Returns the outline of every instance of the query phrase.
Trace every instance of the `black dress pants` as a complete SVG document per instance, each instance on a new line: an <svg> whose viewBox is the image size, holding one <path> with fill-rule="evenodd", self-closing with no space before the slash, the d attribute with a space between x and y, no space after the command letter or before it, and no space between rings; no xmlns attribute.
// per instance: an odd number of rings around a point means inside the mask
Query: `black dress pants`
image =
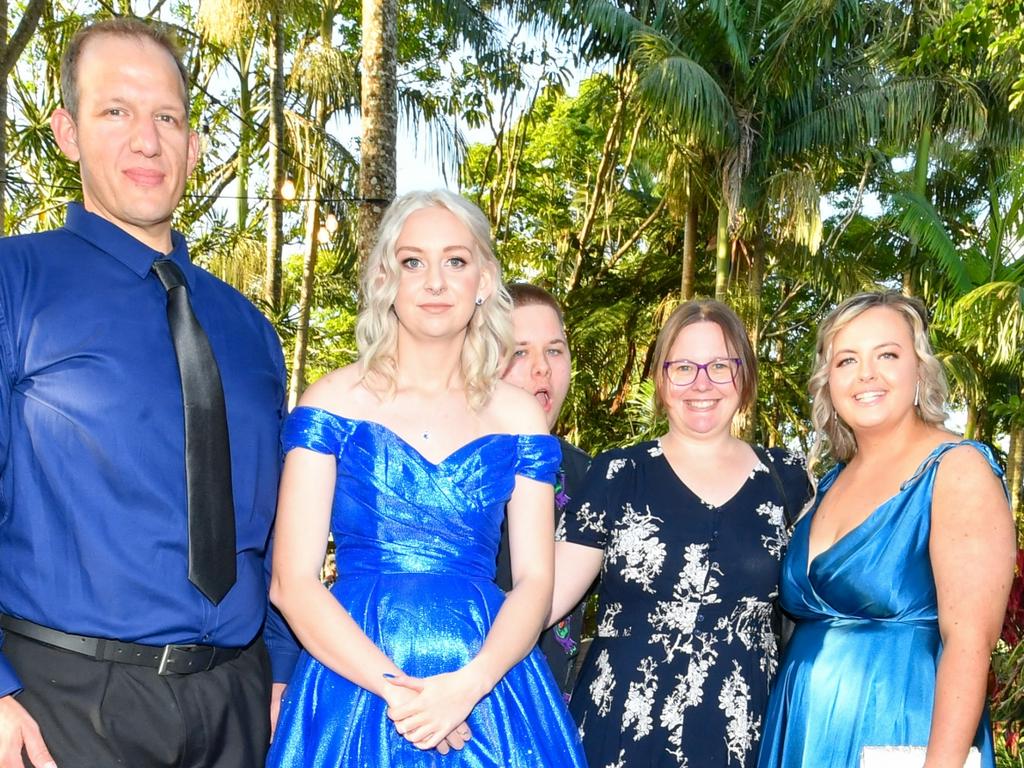
<svg viewBox="0 0 1024 768"><path fill-rule="evenodd" d="M3 651L21 678L25 689L15 698L38 722L44 740L60 768L258 768L263 766L269 738L269 703L271 679L267 650L260 639L237 658L208 671L185 675L158 676L156 669L95 660L33 641L8 632L4 634Z"/></svg>

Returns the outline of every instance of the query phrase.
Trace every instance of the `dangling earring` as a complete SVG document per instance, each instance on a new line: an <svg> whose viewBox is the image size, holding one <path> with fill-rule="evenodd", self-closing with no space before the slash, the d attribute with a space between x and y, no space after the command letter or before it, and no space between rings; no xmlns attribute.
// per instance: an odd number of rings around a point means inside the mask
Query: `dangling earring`
<svg viewBox="0 0 1024 768"><path fill-rule="evenodd" d="M916 384L915 390L915 394L913 404L915 407L919 407L920 397L920 380L918 380Z"/></svg>
<svg viewBox="0 0 1024 768"><path fill-rule="evenodd" d="M478 296L475 301L476 306L482 306L482 305L484 301L483 297L479 296Z"/></svg>

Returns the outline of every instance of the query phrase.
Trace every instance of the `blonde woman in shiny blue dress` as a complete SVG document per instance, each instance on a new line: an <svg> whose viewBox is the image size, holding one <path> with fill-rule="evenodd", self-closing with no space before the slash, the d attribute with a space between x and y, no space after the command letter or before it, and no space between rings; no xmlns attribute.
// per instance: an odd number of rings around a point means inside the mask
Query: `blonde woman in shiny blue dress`
<svg viewBox="0 0 1024 768"><path fill-rule="evenodd" d="M814 507L795 525L780 579L781 604L797 621L770 699L758 768L858 768L864 748L916 747L923 753L925 768L962 768L972 747L978 750L984 768L994 768L992 737L984 705L989 657L999 635L1014 569L1015 532L998 464L987 446L961 438L943 429L946 388L940 362L930 352L924 306L895 292L853 296L831 314L819 330L816 371L811 381L815 427L838 463L820 482Z"/></svg>
<svg viewBox="0 0 1024 768"><path fill-rule="evenodd" d="M480 210L450 192L410 193L395 201L384 216L379 240L363 271L363 306L357 326L360 362L329 374L308 389L283 430L286 456L280 495L271 595L306 649L285 692L267 765L291 768L403 767L490 768L582 767L578 737L536 642L551 604L553 569L553 485L561 456L556 438L548 436L544 415L532 396L497 379L511 342L511 305L490 247L487 223ZM513 586L507 597L494 582L497 546L507 503ZM329 592L318 579L329 530L335 539L339 579Z"/></svg>

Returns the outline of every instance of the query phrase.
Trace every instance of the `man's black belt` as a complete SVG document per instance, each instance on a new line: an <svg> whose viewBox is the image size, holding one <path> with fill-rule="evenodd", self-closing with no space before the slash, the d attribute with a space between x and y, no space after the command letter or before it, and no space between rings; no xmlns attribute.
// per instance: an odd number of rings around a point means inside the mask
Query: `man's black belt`
<svg viewBox="0 0 1024 768"><path fill-rule="evenodd" d="M220 664L237 658L244 649L188 644L170 644L163 646L155 646L70 634L6 615L0 614L0 629L60 649L80 654L96 660L116 662L155 668L160 675L187 674L209 670Z"/></svg>

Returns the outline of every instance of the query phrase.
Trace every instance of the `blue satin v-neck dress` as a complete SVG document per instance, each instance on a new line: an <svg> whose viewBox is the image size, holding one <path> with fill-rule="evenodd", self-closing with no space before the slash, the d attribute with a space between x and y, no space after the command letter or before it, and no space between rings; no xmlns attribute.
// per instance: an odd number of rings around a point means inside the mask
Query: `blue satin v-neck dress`
<svg viewBox="0 0 1024 768"><path fill-rule="evenodd" d="M284 450L300 447L337 457L338 472L331 519L339 576L331 592L367 635L405 673L421 678L462 668L478 652L505 598L494 581L500 526L518 474L553 484L561 457L557 439L546 435L491 434L470 442L438 464L431 463L389 429L372 422L348 419L319 409L301 407L292 412L284 428ZM435 750L421 751L401 737L387 716L385 700L338 675L304 652L286 691L267 766L290 768L394 767L487 768L585 767L577 732L541 652L534 648L475 706L468 719L473 734L463 750L442 756Z"/></svg>
<svg viewBox="0 0 1024 768"><path fill-rule="evenodd" d="M937 667L942 648L939 632L936 590L929 556L930 514L935 475L943 453L965 443L981 452L999 477L1003 475L988 446L972 441L939 445L895 495L873 511L866 520L808 563L809 531L814 512L844 466L836 466L820 481L814 510L797 522L782 566L780 593L782 607L797 620L795 628L768 704L758 768L857 768L863 746L927 745L930 733ZM994 768L992 737L986 712L979 724L973 744L981 750L983 767Z"/></svg>

